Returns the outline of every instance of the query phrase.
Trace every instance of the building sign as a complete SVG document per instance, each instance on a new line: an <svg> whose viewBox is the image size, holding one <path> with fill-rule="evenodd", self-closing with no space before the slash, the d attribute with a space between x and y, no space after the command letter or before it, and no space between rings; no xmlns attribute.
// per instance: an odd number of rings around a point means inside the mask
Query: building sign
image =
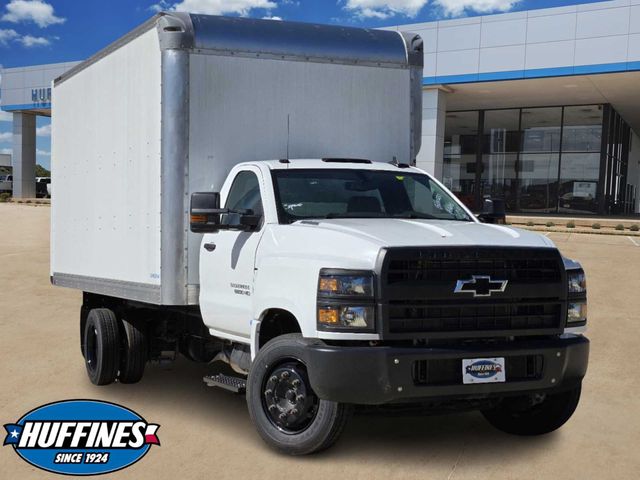
<svg viewBox="0 0 640 480"><path fill-rule="evenodd" d="M39 88L31 90L31 99L35 106L49 106L51 102L51 88Z"/></svg>

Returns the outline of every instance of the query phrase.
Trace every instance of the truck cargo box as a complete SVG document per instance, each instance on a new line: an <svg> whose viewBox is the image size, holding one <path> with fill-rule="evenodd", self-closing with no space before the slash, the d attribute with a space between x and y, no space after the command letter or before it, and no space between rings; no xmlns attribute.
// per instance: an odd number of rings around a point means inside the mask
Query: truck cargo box
<svg viewBox="0 0 640 480"><path fill-rule="evenodd" d="M419 36L395 32L284 22L163 12L54 81L53 96L52 184L56 190L52 206L51 271L52 283L105 295L163 305L198 304L198 252L201 236L188 231L189 196L196 191L219 191L230 169L239 162L289 158L366 158L374 161L412 163L420 147L421 121L422 44Z"/></svg>

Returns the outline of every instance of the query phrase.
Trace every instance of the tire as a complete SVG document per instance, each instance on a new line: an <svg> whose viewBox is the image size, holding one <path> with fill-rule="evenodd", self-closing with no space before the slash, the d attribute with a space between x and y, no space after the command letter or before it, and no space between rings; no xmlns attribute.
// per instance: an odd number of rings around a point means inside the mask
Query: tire
<svg viewBox="0 0 640 480"><path fill-rule="evenodd" d="M528 398L516 397L503 400L495 409L481 411L489 423L497 429L510 434L522 436L530 436L546 434L556 430L566 423L575 411L579 402L581 391L581 383L576 388L559 393L547 394L541 402L532 406L527 404Z"/></svg>
<svg viewBox="0 0 640 480"><path fill-rule="evenodd" d="M300 359L304 358L304 350L311 343L299 334L286 334L271 340L260 349L249 372L246 397L250 415L259 434L268 445L281 452L292 455L304 455L322 451L335 443L344 429L352 410L352 406L317 398L310 385L306 373L306 367ZM295 390L295 401L288 396ZM269 395L268 391L276 392ZM287 419L282 419L283 413Z"/></svg>
<svg viewBox="0 0 640 480"><path fill-rule="evenodd" d="M96 385L106 385L115 381L118 372L120 352L120 342L117 317L110 309L98 308L90 311L87 317L83 339L83 349L87 373L92 383Z"/></svg>
<svg viewBox="0 0 640 480"><path fill-rule="evenodd" d="M121 340L122 344L118 380L124 384L130 384L139 382L143 376L148 354L146 333L143 322L139 321L130 321L123 318L121 322L122 330Z"/></svg>

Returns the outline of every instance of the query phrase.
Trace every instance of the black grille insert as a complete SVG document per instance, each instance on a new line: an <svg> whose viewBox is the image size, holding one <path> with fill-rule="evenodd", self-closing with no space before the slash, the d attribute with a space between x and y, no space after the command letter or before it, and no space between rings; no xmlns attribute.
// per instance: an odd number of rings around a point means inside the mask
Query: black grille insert
<svg viewBox="0 0 640 480"><path fill-rule="evenodd" d="M428 386L433 386L456 385L462 384L462 359L434 359L432 360L423 360L415 361L413 365L413 380L415 385ZM541 379L543 374L543 355L519 355L505 357L505 364L506 382L532 381Z"/></svg>
<svg viewBox="0 0 640 480"><path fill-rule="evenodd" d="M442 337L489 336L501 331L506 334L531 335L555 333L563 327L566 298L566 282L562 260L558 251L552 248L478 247L446 247L442 248L407 248L389 249L386 253L381 276L381 300L385 333L389 334ZM487 296L474 295L473 290L455 293L457 281L471 280L478 277L490 277L494 282L506 281L504 291L496 291Z"/></svg>
<svg viewBox="0 0 640 480"><path fill-rule="evenodd" d="M439 303L432 305L401 301L390 301L389 308L390 332L394 333L409 332L447 332L517 330L538 329L557 329L561 311L561 302L528 302L524 299L505 303L493 303L482 301L471 302L467 301L450 305Z"/></svg>
<svg viewBox="0 0 640 480"><path fill-rule="evenodd" d="M513 281L530 282L559 282L561 274L558 262L559 256L557 250L532 248L471 248L462 247L458 248L397 250L392 252L386 278L388 286L400 282L429 281L452 281L480 274Z"/></svg>

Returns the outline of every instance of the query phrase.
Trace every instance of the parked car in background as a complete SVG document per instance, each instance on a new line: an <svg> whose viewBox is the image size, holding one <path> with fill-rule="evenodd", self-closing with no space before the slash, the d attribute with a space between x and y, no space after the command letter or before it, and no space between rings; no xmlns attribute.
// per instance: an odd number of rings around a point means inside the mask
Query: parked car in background
<svg viewBox="0 0 640 480"><path fill-rule="evenodd" d="M0 193L6 193L4 192L12 193L12 183L13 179L12 175L3 175L5 176L0 176Z"/></svg>
<svg viewBox="0 0 640 480"><path fill-rule="evenodd" d="M36 177L36 198L50 198L50 188L49 186L51 182L51 177Z"/></svg>

